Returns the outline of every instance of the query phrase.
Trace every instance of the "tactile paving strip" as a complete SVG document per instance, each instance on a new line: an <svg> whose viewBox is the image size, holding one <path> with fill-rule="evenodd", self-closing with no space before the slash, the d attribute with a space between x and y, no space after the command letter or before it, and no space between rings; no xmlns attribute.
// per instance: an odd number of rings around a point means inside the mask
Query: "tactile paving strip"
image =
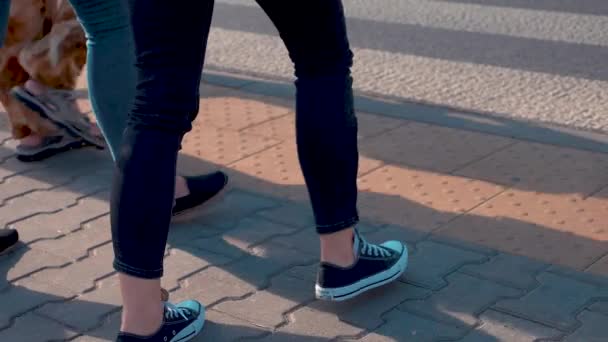
<svg viewBox="0 0 608 342"><path fill-rule="evenodd" d="M508 190L473 210L465 217L459 218L440 229L437 233L481 244L504 251L523 255L547 262L554 263L579 269L585 269L608 251L608 228L605 221L608 216L608 199L596 197L584 199L568 194L547 194L514 190Z"/></svg>
<svg viewBox="0 0 608 342"><path fill-rule="evenodd" d="M404 226L426 231L430 231L441 226L458 215L463 214L501 192L504 188L492 184L460 177L420 171L394 166L385 166L359 179L361 216L380 222Z"/></svg>
<svg viewBox="0 0 608 342"><path fill-rule="evenodd" d="M608 155L575 150L540 144L521 142L459 170L457 174L472 178L484 180L545 193L577 193L583 195L587 195L608 184Z"/></svg>
<svg viewBox="0 0 608 342"><path fill-rule="evenodd" d="M396 164L420 168L425 170L441 172L451 172L503 148L513 143L511 139L442 127L416 123L412 123L368 140L361 144L361 152L369 157Z"/></svg>
<svg viewBox="0 0 608 342"><path fill-rule="evenodd" d="M251 127L244 131L248 133L285 140L295 139L295 114L291 114ZM400 127L409 123L408 121L369 114L361 113L357 115L358 119L358 133L359 139L364 139L381 133L390 130Z"/></svg>
<svg viewBox="0 0 608 342"><path fill-rule="evenodd" d="M293 109L282 101L276 101L270 98L235 92L230 95L214 96L208 95L200 100L200 108L197 119L197 123L203 125L211 125L232 130L239 130L265 122L286 115Z"/></svg>
<svg viewBox="0 0 608 342"><path fill-rule="evenodd" d="M218 164L227 165L235 161L245 158L272 146L279 142L269 138L245 134L208 125L196 125L184 138L182 145L182 153L197 157Z"/></svg>

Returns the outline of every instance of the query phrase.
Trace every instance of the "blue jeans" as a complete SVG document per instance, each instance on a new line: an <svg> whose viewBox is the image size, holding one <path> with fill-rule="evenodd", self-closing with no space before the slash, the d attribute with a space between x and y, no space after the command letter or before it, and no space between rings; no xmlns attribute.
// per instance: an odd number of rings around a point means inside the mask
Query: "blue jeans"
<svg viewBox="0 0 608 342"><path fill-rule="evenodd" d="M177 157L183 135L189 131L199 109L199 87L214 3L210 0L133 0L131 17L136 58L135 67L130 70L129 29L123 25L128 12L122 0L71 0L90 40L89 83L94 109L111 146L116 160L116 169L111 200L111 218L115 257L114 266L118 271L140 278L157 278L162 276L163 256L171 218ZM357 122L353 108L351 68L353 56L349 46L341 0L298 0L294 1L258 0L258 4L263 8L277 28L295 65L296 85L296 132L299 158L308 189L319 234L328 234L352 227L358 222L356 177L358 167ZM123 132L110 132L123 124L129 105L129 74L137 72L135 96ZM115 15L119 19L111 20L102 13ZM113 24L100 24L106 20Z"/></svg>
<svg viewBox="0 0 608 342"><path fill-rule="evenodd" d="M2 47L4 43L4 39L5 40L8 27L8 20L10 12L10 0L0 0L0 47Z"/></svg>
<svg viewBox="0 0 608 342"><path fill-rule="evenodd" d="M92 108L101 129L109 147L112 156L115 161L120 146L128 114L132 106L136 83L135 60L133 40L128 3L123 0L70 0L73 7L86 33L87 41L87 78Z"/></svg>

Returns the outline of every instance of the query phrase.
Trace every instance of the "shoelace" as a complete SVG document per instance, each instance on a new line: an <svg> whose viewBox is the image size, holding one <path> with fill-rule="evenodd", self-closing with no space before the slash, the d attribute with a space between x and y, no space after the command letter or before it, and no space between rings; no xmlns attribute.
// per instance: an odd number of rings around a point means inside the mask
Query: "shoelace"
<svg viewBox="0 0 608 342"><path fill-rule="evenodd" d="M365 239L359 236L361 252L363 254L372 256L377 257L387 257L391 256L391 253L387 250L377 245L368 243Z"/></svg>
<svg viewBox="0 0 608 342"><path fill-rule="evenodd" d="M188 319L187 315L183 312L188 312L187 309L181 308L176 307L174 304L169 303L165 303L166 310L165 313L165 317L168 319L174 319L180 316L187 320L189 320Z"/></svg>

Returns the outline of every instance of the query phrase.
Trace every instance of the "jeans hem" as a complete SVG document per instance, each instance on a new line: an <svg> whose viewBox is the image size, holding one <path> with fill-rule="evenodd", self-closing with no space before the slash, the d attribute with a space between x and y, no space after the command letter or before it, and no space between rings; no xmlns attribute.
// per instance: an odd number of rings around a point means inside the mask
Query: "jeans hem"
<svg viewBox="0 0 608 342"><path fill-rule="evenodd" d="M349 219L336 223L329 225L321 225L317 224L316 230L319 235L335 233L346 229L351 228L356 225L359 221L358 214Z"/></svg>
<svg viewBox="0 0 608 342"><path fill-rule="evenodd" d="M128 265L116 259L113 263L114 269L120 273L123 273L137 278L148 279L160 279L163 275L163 268L153 270L149 270L137 268Z"/></svg>

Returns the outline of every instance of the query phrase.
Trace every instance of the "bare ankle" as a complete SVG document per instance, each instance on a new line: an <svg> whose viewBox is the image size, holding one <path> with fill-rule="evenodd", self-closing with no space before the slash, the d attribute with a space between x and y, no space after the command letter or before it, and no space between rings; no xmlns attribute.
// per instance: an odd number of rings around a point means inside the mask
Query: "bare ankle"
<svg viewBox="0 0 608 342"><path fill-rule="evenodd" d="M351 266L355 261L355 257L353 249L353 240L354 232L352 227L332 234L325 234L320 236L321 246L321 261L343 267Z"/></svg>
<svg viewBox="0 0 608 342"><path fill-rule="evenodd" d="M46 90L46 86L37 81L33 80L29 79L31 80L26 81L25 86L26 89L33 93L37 95L44 93Z"/></svg>
<svg viewBox="0 0 608 342"><path fill-rule="evenodd" d="M175 198L178 198L183 197L189 195L189 191L187 183L185 178L181 176L177 176L175 182Z"/></svg>
<svg viewBox="0 0 608 342"><path fill-rule="evenodd" d="M159 300L160 286L160 280L156 279L142 279L129 276L121 273L119 277L121 284L121 289L123 300L123 306L121 331L143 336L148 336L154 334L161 326L163 319L163 303Z"/></svg>

